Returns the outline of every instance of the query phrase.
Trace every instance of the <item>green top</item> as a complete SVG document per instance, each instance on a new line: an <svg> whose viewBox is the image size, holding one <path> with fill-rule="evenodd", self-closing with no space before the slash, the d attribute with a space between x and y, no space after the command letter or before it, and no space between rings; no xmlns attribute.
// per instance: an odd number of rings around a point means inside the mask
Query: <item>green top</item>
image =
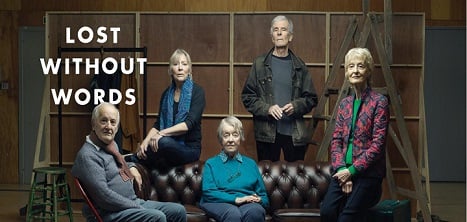
<svg viewBox="0 0 467 222"><path fill-rule="evenodd" d="M358 111L361 104L361 99L355 99L354 101L353 108L352 123L350 136L347 149L345 162L346 161L347 168L350 171L351 175L355 175L357 172L355 168L352 164L353 163L352 159L353 141L354 137L353 136L353 130L355 127L355 123L358 115Z"/></svg>

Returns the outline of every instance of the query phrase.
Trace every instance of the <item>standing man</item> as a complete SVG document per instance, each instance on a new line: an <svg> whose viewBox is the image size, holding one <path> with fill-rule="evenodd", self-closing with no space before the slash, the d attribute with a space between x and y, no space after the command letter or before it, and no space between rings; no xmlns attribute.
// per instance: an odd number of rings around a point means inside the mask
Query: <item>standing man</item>
<svg viewBox="0 0 467 222"><path fill-rule="evenodd" d="M311 77L304 62L291 51L288 47L293 38L293 22L282 14L272 19L270 32L274 46L267 54L257 57L254 61L248 77L244 86L241 97L244 105L249 112L253 114L254 128L257 149L258 161L265 160L278 161L280 157L281 147L283 151L285 161L292 162L298 160L303 160L307 149L307 145L309 136L306 130L306 125L303 116L311 111L317 104L317 97Z"/></svg>

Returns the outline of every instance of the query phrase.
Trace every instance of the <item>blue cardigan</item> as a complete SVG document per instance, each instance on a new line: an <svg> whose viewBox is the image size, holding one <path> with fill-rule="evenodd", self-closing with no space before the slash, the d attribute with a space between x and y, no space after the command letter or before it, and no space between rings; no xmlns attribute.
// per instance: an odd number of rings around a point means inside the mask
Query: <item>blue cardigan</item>
<svg viewBox="0 0 467 222"><path fill-rule="evenodd" d="M220 154L210 158L206 162L203 170L202 191L202 197L199 203L204 203L208 202L213 203L226 203L235 204L235 198L255 194L261 197L261 205L266 209L269 205L269 201L263 180L256 163L254 160L248 157L238 154L233 158L226 158L227 156L222 151Z"/></svg>

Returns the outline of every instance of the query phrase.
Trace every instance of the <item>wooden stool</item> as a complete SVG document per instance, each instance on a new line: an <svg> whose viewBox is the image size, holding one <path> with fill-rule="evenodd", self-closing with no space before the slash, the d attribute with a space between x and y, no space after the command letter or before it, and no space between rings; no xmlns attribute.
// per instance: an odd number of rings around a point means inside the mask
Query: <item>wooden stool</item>
<svg viewBox="0 0 467 222"><path fill-rule="evenodd" d="M27 214L26 221L28 222L37 219L53 221L58 221L58 217L68 215L70 221L72 222L73 218L70 197L70 193L68 185L66 181L66 169L59 167L42 167L33 169L34 178L31 187L29 202L27 208ZM59 210L59 203L66 202L66 210ZM50 177L50 182L48 182L48 177ZM43 180L38 179L43 177Z"/></svg>

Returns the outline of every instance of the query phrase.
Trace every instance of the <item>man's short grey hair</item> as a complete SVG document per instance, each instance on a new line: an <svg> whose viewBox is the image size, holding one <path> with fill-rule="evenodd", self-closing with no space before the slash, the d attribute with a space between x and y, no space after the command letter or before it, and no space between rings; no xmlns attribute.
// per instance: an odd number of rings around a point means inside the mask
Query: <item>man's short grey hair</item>
<svg viewBox="0 0 467 222"><path fill-rule="evenodd" d="M93 109L91 116L91 122L93 123L98 120L98 119L100 116L100 110L104 107L106 106L113 107L113 109L115 109L117 113L117 124L121 123L120 122L120 116L119 111L116 107L116 106L110 103L106 102L103 102L99 104Z"/></svg>
<svg viewBox="0 0 467 222"><path fill-rule="evenodd" d="M288 21L288 30L290 34L293 34L293 24L292 20L283 15L279 15L274 18L273 19L271 22L270 34L274 33L273 32L273 27L276 22L281 21Z"/></svg>

